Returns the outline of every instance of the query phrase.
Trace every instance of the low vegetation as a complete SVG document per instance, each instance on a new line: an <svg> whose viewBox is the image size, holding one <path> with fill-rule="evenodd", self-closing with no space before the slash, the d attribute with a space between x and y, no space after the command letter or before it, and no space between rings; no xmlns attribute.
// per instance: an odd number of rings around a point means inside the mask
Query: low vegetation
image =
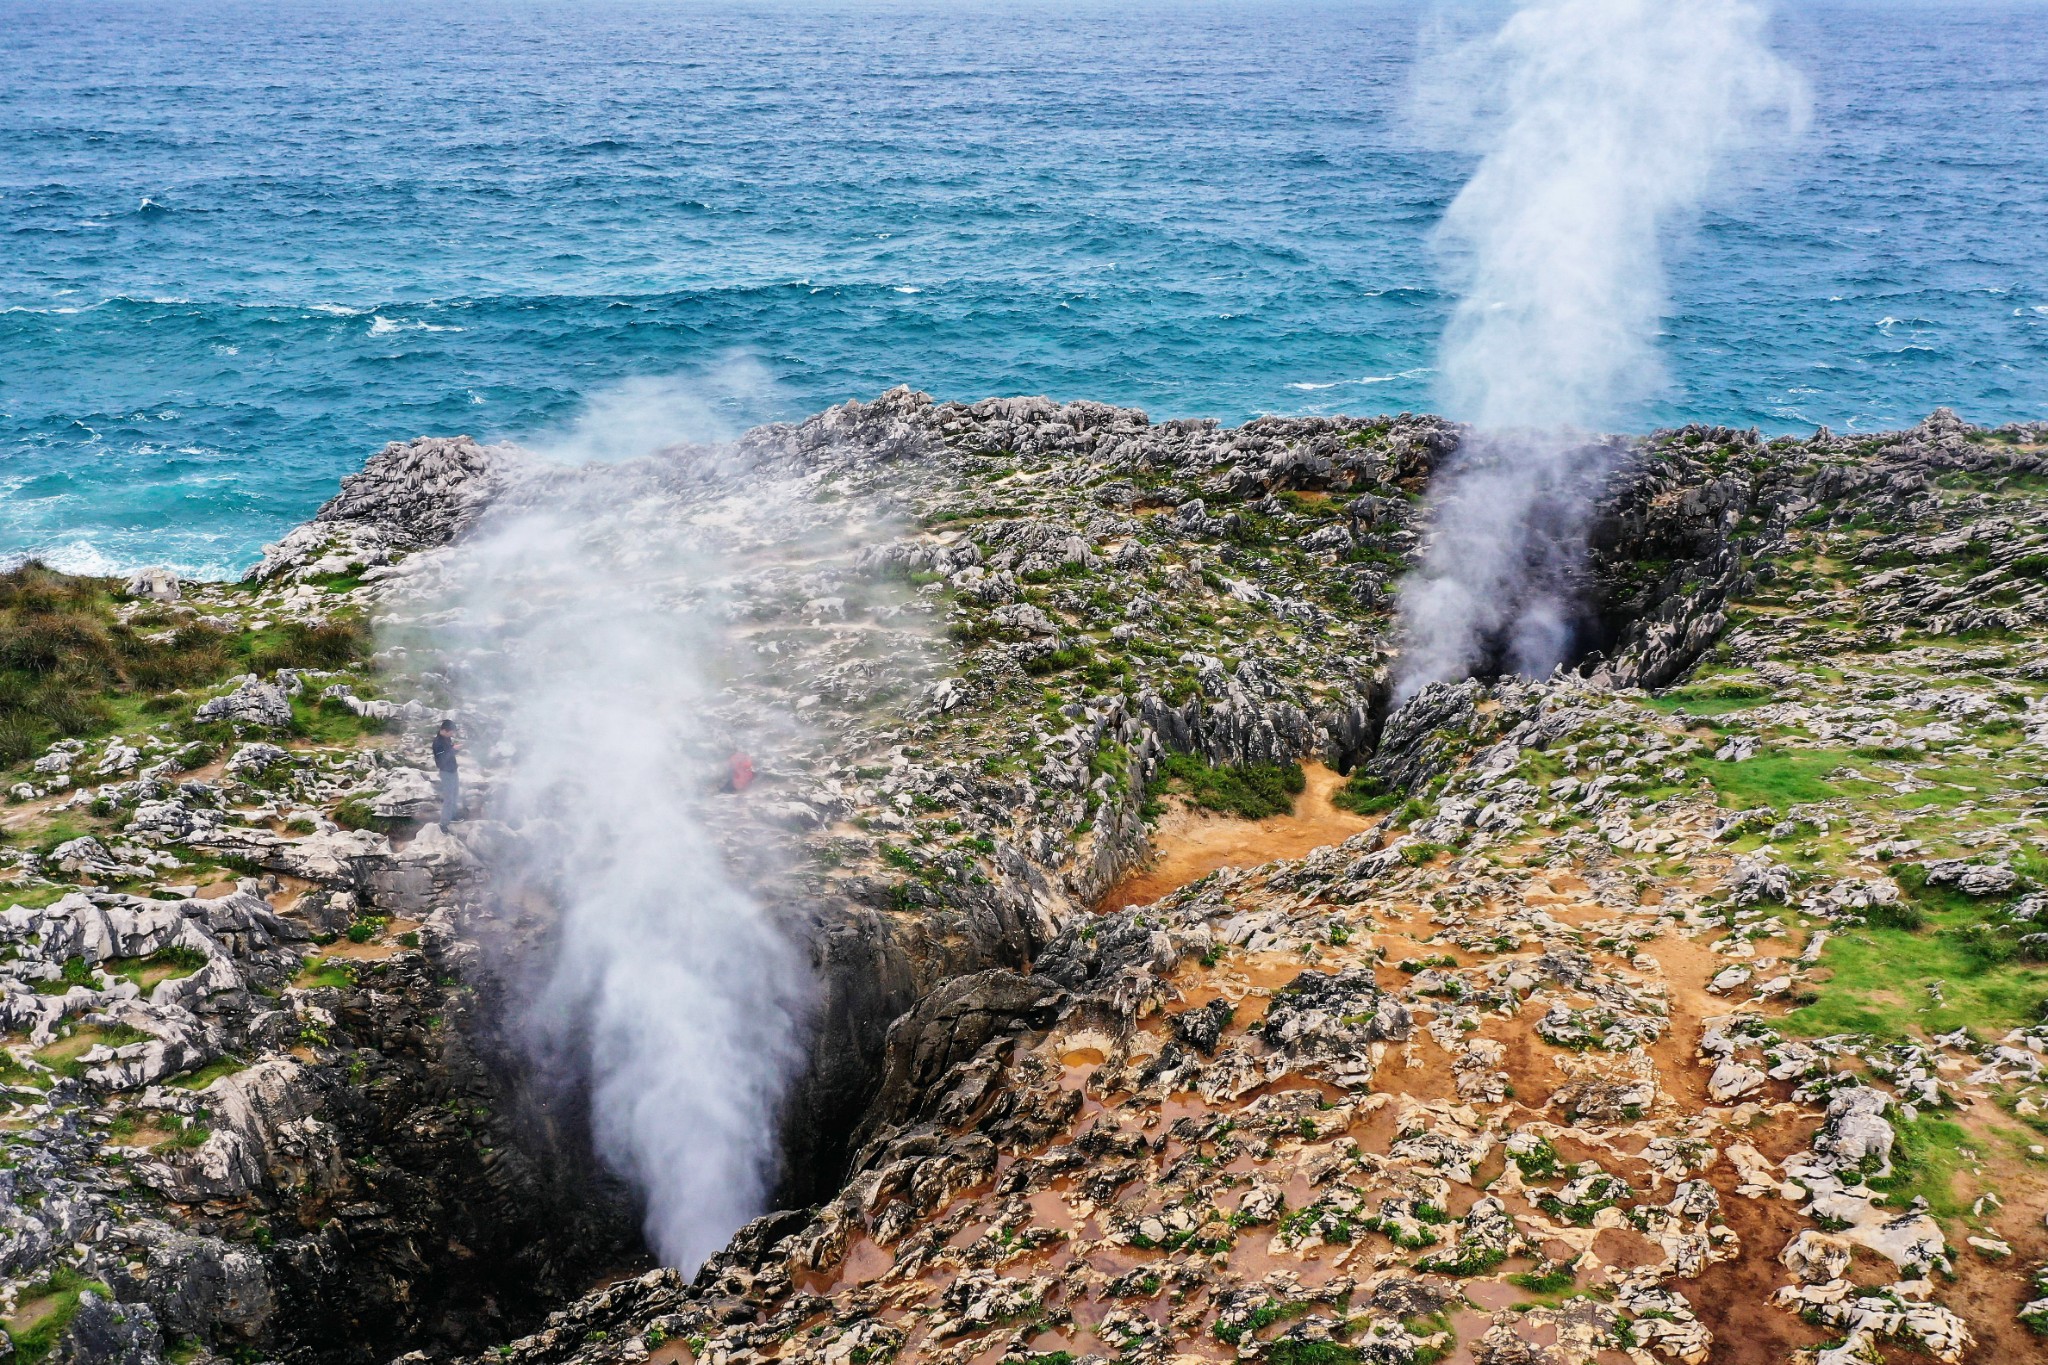
<svg viewBox="0 0 2048 1365"><path fill-rule="evenodd" d="M340 669L363 662L373 648L368 623L359 615L340 615L318 624L292 620L255 629L222 630L165 606L126 600L118 580L67 575L32 561L0 574L0 770L21 763L59 739L96 736L161 715L166 694L212 685L243 672L269 674L280 668Z"/></svg>
<svg viewBox="0 0 2048 1365"><path fill-rule="evenodd" d="M1154 784L1155 792L1167 791L1182 796L1195 807L1248 819L1258 819L1291 813L1296 797L1305 789L1306 777L1298 765L1216 765L1194 755L1170 754L1162 762Z"/></svg>

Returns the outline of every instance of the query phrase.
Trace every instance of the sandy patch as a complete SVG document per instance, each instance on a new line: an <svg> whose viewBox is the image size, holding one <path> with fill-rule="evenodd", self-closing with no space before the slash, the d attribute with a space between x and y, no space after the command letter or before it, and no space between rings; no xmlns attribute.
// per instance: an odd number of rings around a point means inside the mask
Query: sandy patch
<svg viewBox="0 0 2048 1365"><path fill-rule="evenodd" d="M1329 799L1347 778L1322 764L1304 764L1307 784L1289 815L1247 820L1179 807L1162 816L1153 832L1153 858L1114 885L1095 908L1104 913L1152 902L1219 869L1256 866L1280 859L1300 858L1317 848L1340 842L1371 827L1377 821L1335 808Z"/></svg>

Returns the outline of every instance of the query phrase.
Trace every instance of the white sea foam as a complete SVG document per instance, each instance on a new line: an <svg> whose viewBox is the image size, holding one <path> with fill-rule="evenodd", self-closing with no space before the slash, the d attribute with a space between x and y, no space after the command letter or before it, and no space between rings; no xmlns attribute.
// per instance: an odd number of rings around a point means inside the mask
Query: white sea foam
<svg viewBox="0 0 2048 1365"><path fill-rule="evenodd" d="M404 331L449 332L463 332L465 328L455 325L432 324L421 320L388 318L380 315L372 318L368 335L375 336L389 335Z"/></svg>
<svg viewBox="0 0 2048 1365"><path fill-rule="evenodd" d="M1318 391L1343 387L1367 387L1424 377L1434 373L1434 368L1421 367L1385 375L1369 375L1352 379L1319 383L1303 381L1289 383L1286 387L1301 391Z"/></svg>
<svg viewBox="0 0 2048 1365"><path fill-rule="evenodd" d="M29 555L64 573L91 576L110 576L121 573L127 566L89 540L80 539L69 542L41 547Z"/></svg>

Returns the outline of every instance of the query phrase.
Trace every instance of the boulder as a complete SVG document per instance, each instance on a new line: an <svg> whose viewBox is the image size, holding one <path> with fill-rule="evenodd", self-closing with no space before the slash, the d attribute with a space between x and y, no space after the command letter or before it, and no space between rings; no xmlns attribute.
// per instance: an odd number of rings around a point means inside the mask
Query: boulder
<svg viewBox="0 0 2048 1365"><path fill-rule="evenodd" d="M284 729L292 724L293 716L290 702L283 689L271 683L264 683L253 674L241 676L235 691L201 704L195 712L195 720L202 724L225 720L237 729L248 728Z"/></svg>
<svg viewBox="0 0 2048 1365"><path fill-rule="evenodd" d="M369 799L370 812L379 819L429 821L439 817L440 797L434 783L424 771L409 767L397 767L383 775L379 788Z"/></svg>
<svg viewBox="0 0 2048 1365"><path fill-rule="evenodd" d="M1960 860L1939 860L1923 864L1928 886L1950 887L1972 897L1986 898L2009 895L2019 884L2018 874L2010 867L2000 864L1981 864Z"/></svg>
<svg viewBox="0 0 2048 1365"><path fill-rule="evenodd" d="M167 603L179 601L181 594L181 586L176 574L166 567L154 566L135 571L128 576L124 584L124 590L128 596Z"/></svg>

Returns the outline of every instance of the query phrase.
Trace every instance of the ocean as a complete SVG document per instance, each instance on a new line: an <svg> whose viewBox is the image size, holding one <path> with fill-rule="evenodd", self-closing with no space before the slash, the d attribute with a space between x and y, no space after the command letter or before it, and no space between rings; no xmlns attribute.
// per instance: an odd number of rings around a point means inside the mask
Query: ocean
<svg viewBox="0 0 2048 1365"><path fill-rule="evenodd" d="M1431 408L1434 352L1449 307L1429 231L1472 167L1470 154L1431 146L1408 116L1411 66L1429 9L1397 3L707 3L328 0L255 4L0 0L0 560L32 554L81 572L166 562L189 574L236 574L385 441L464 432L604 456L648 433L711 435L908 383L945 399L1032 392L1137 405L1162 418ZM1814 126L1794 145L1755 155L1673 246L1663 354L1671 378L1637 425L1703 420L1782 431L1897 427L1944 403L1985 424L2048 414L2048 6L1855 2L1781 5L1775 41L1813 83Z"/></svg>

